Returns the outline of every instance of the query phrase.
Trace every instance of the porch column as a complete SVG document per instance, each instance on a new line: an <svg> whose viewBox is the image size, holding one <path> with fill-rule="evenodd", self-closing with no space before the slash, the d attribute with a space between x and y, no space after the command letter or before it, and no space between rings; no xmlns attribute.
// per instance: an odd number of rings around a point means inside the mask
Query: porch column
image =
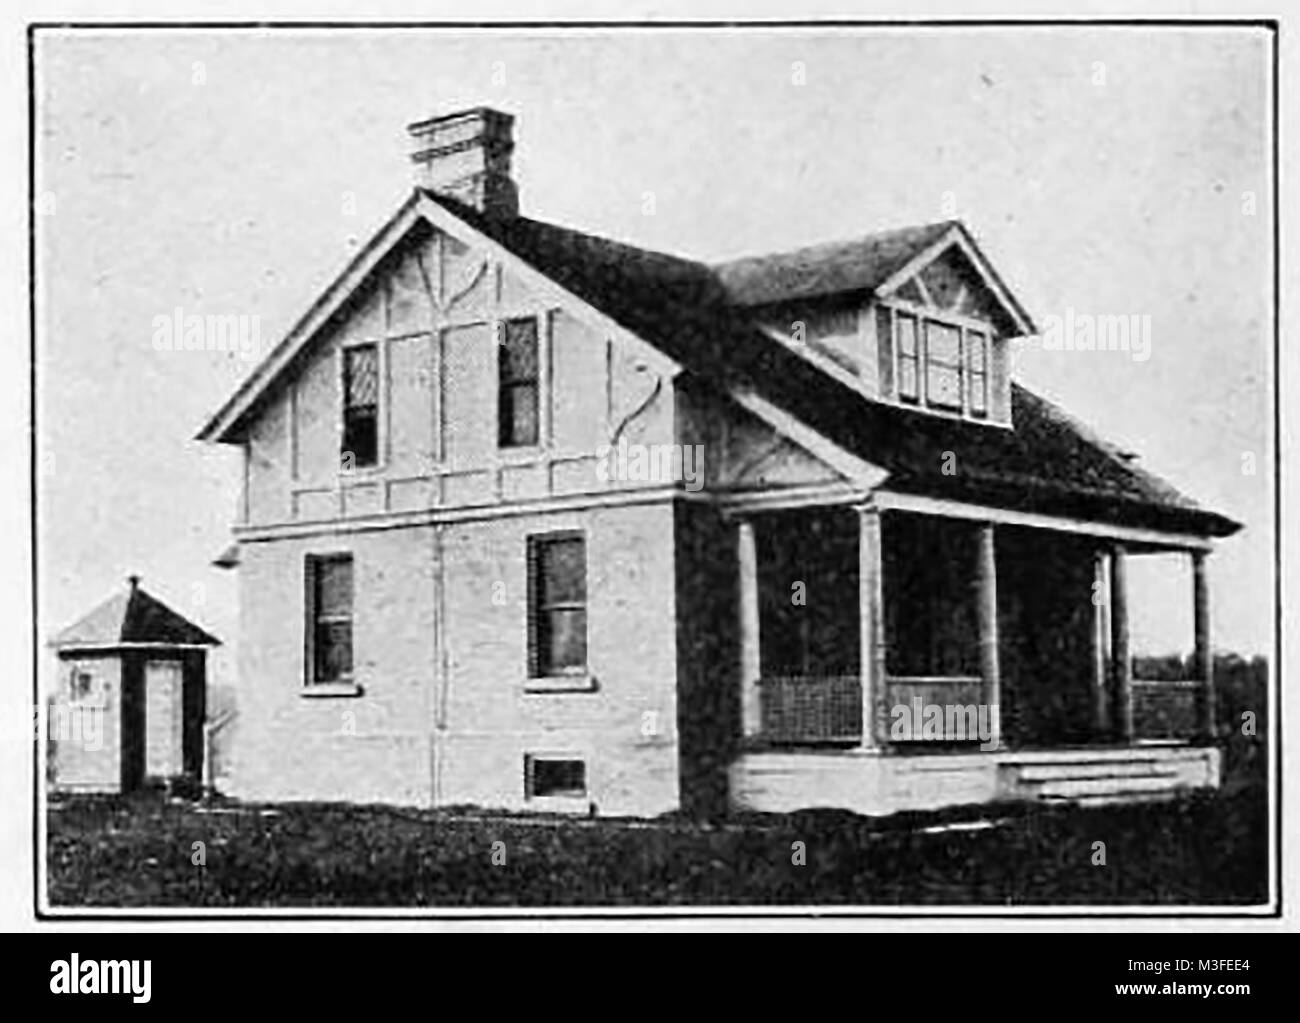
<svg viewBox="0 0 1300 1023"><path fill-rule="evenodd" d="M1212 741L1216 735L1216 698L1213 671L1213 660L1209 611L1209 590L1207 574L1207 554L1203 551L1193 551L1192 555L1194 610L1195 677L1200 684L1198 690L1198 730L1203 738Z"/></svg>
<svg viewBox="0 0 1300 1023"><path fill-rule="evenodd" d="M977 563L977 577L978 595L977 604L981 677L983 682L982 702L988 707L993 731L990 739L996 749L1001 746L1000 725L1000 678L997 587L994 527L992 523L980 523L979 528L979 539ZM992 712L996 706L998 713Z"/></svg>
<svg viewBox="0 0 1300 1023"><path fill-rule="evenodd" d="M1113 705L1115 734L1122 742L1131 743L1134 737L1134 726L1127 590L1126 551L1123 545L1117 544L1112 547L1110 596Z"/></svg>
<svg viewBox="0 0 1300 1023"><path fill-rule="evenodd" d="M862 717L861 748L878 749L882 737L877 702L886 698L886 658L884 616L881 511L874 505L859 507L860 678Z"/></svg>
<svg viewBox="0 0 1300 1023"><path fill-rule="evenodd" d="M739 589L738 600L740 646L740 699L742 736L746 738L758 736L761 732L761 707L759 683L761 672L760 623L757 555L754 525L750 519L740 519L737 524L737 545Z"/></svg>
<svg viewBox="0 0 1300 1023"><path fill-rule="evenodd" d="M1106 555L1104 551L1098 551L1094 558L1094 577L1090 598L1093 607L1094 623L1093 643L1094 647L1093 712L1093 728L1096 736L1105 736L1109 729L1108 668L1107 648L1108 631L1106 594L1107 590Z"/></svg>

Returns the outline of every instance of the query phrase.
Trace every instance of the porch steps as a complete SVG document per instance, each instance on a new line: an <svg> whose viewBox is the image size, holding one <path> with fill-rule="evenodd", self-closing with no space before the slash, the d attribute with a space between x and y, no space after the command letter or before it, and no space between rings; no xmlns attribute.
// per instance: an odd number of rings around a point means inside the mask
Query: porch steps
<svg viewBox="0 0 1300 1023"><path fill-rule="evenodd" d="M1152 756L1135 755L1131 758L1081 759L1016 765L1016 786L1025 797L1051 803L1073 803L1086 806L1105 805L1111 803L1147 802L1172 798L1189 787L1188 764Z"/></svg>

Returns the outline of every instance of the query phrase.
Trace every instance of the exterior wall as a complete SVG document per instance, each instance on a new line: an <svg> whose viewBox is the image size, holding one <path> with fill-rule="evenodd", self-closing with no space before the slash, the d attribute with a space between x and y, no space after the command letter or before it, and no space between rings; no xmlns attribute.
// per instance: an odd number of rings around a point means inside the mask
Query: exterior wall
<svg viewBox="0 0 1300 1023"><path fill-rule="evenodd" d="M272 397L247 430L245 525L317 522L434 508L519 502L643 485L648 481L603 480L597 472L597 450L621 438L640 444L672 443L672 390L664 359L647 345L606 335L530 292L512 272L447 235L427 229L417 233L359 289L352 303L315 340L280 392ZM504 318L538 316L541 396L540 442L536 447L497 451L496 324ZM379 458L376 466L340 473L342 347L361 342L377 342L380 354Z"/></svg>
<svg viewBox="0 0 1300 1023"><path fill-rule="evenodd" d="M682 808L697 817L719 817L727 811L728 771L740 737L738 603L739 573L735 524L727 522L712 506L694 502L678 502L675 516L678 712Z"/></svg>
<svg viewBox="0 0 1300 1023"><path fill-rule="evenodd" d="M654 815L678 807L676 656L672 503L507 518L448 526L443 547L446 662L445 692L440 695L438 758L435 779L440 804L470 803L519 809L550 808L524 799L524 755L530 753L572 754L587 762L587 801L604 815ZM588 663L592 692L528 692L526 553L529 534L581 528L586 534L588 590Z"/></svg>
<svg viewBox="0 0 1300 1023"><path fill-rule="evenodd" d="M605 814L656 814L678 806L672 502L486 518L470 521L247 543L241 565L240 725L234 753L232 793L249 799L374 801L423 806L469 804L495 807L586 810L589 803ZM586 534L588 575L588 661L595 688L587 692L527 692L527 537L532 534L579 528ZM353 650L359 697L304 696L305 556L343 551L354 556ZM523 763L526 753L572 753L587 761L587 799L579 806L552 806L525 800Z"/></svg>
<svg viewBox="0 0 1300 1023"><path fill-rule="evenodd" d="M240 569L239 727L232 742L230 793L248 799L374 801L422 805L429 804L430 708L434 670L434 531L427 527L243 544ZM305 565L306 555L350 551L354 560L354 672L364 695L354 698L305 697L306 650Z"/></svg>
<svg viewBox="0 0 1300 1023"><path fill-rule="evenodd" d="M121 762L121 726L120 703L122 688L121 662L116 655L80 655L57 660L57 687L48 704L49 721L47 734L53 762L53 780L56 788L71 791L114 792L119 790ZM95 680L96 692L93 700L76 703L70 699L72 674L77 671L91 672Z"/></svg>

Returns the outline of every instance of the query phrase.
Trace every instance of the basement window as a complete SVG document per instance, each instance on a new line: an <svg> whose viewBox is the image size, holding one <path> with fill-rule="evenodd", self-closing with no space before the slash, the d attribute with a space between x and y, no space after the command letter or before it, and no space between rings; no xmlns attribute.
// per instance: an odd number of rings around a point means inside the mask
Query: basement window
<svg viewBox="0 0 1300 1023"><path fill-rule="evenodd" d="M580 759L570 759L533 755L525 755L525 790L527 798L584 798L586 794L586 763Z"/></svg>

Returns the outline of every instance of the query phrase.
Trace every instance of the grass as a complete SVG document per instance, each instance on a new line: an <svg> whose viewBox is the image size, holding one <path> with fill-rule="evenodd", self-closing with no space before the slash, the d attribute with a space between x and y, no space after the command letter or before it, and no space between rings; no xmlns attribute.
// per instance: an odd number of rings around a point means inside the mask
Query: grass
<svg viewBox="0 0 1300 1023"><path fill-rule="evenodd" d="M48 834L49 900L53 907L501 907L801 905L847 906L1258 905L1267 901L1267 804L1263 787L1251 784L1187 797L1176 802L1091 809L1007 805L873 819L840 812L757 815L710 826L669 817L651 821L538 818L453 810L412 811L370 806L303 804L274 806L166 801L156 797L68 797L52 802ZM1093 864L1096 842L1105 842L1105 866ZM797 842L805 843L805 865L792 863ZM505 864L492 862L496 842L504 843ZM195 843L202 842L206 865L194 865Z"/></svg>

